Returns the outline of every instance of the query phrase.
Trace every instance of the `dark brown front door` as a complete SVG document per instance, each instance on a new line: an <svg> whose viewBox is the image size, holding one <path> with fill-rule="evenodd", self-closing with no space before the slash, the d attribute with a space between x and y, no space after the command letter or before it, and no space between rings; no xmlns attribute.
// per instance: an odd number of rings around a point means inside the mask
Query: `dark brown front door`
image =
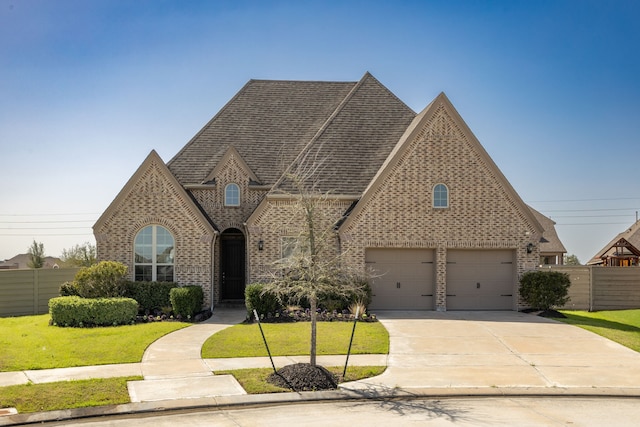
<svg viewBox="0 0 640 427"><path fill-rule="evenodd" d="M236 229L230 229L225 231L221 235L221 244L220 248L221 264L220 274L221 292L221 298L224 300L235 300L244 299L245 279L245 238L241 231Z"/></svg>

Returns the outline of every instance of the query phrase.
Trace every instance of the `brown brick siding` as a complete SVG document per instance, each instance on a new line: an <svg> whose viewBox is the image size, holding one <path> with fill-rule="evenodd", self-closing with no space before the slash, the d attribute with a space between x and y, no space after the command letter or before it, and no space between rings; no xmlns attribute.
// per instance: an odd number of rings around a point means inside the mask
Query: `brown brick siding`
<svg viewBox="0 0 640 427"><path fill-rule="evenodd" d="M211 248L213 237L210 231L193 212L185 195L166 176L164 166L152 161L125 196L116 200L117 205L109 208L111 215L102 223L100 228L94 230L97 243L97 255L99 260L114 260L127 265L129 278L134 279L134 260L133 245L136 234L147 225L160 225L166 228L172 233L175 240L175 281L182 285L199 285L203 287L207 306L211 301Z"/></svg>
<svg viewBox="0 0 640 427"><path fill-rule="evenodd" d="M366 247L402 247L431 248L436 249L436 305L438 310L446 310L446 251L453 248L476 249L516 249L518 275L527 269L535 268L538 253L527 254L525 247L530 241L537 245L539 236L520 206L505 190L492 168L456 124L445 108L441 107L427 123L419 134L399 154L400 158L377 188L373 188L372 196L350 221L347 228L341 231L343 249L348 250L351 262L363 265ZM438 183L445 183L449 190L449 207L444 209L432 208L432 189ZM514 283L514 296L519 284Z"/></svg>

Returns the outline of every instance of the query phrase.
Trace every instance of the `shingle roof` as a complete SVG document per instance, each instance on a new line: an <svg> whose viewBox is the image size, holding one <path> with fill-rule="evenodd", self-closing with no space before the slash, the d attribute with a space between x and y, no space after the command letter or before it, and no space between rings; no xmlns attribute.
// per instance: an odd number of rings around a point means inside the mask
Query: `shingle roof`
<svg viewBox="0 0 640 427"><path fill-rule="evenodd" d="M611 251L615 251L614 246L620 239L624 239L635 247L640 249L640 221L636 221L633 225L626 230L616 236L595 255L592 259L587 262L587 264L598 264L602 262L602 258L607 252Z"/></svg>
<svg viewBox="0 0 640 427"><path fill-rule="evenodd" d="M544 253L567 253L566 249L560 240L555 229L555 222L529 206L528 207L542 226L544 230L540 244L540 251Z"/></svg>
<svg viewBox="0 0 640 427"><path fill-rule="evenodd" d="M415 115L413 111L368 73L358 82L322 82L251 80L236 95L167 165L181 184L200 184L215 167L230 145L234 146L263 185L274 185L289 166L306 153L321 158L324 166L316 178L321 184L320 191L331 190L340 194L361 194Z"/></svg>

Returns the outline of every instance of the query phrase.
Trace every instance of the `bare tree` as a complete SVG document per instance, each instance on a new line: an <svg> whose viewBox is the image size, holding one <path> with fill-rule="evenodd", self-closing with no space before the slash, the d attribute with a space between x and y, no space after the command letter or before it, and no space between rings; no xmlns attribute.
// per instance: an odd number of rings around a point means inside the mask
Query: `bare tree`
<svg viewBox="0 0 640 427"><path fill-rule="evenodd" d="M329 193L318 192L317 181L313 179L323 163L314 161L311 167L304 170L300 168L294 173L285 174L286 182L281 183L283 188L290 186L291 190L286 192L291 200L290 227L299 229L298 234L288 243L282 258L273 263L269 275L269 282L264 285L263 292L273 294L283 299L293 302L308 301L310 305L311 319L310 364L316 367L317 319L318 302L322 296L348 297L359 296L363 298L366 294L367 283L364 271L351 266L343 260L344 256L338 248L335 226L336 219L328 215L332 201Z"/></svg>
<svg viewBox="0 0 640 427"><path fill-rule="evenodd" d="M32 244L28 250L29 260L27 264L29 268L37 269L43 267L45 262L45 256L44 247L43 243L39 243L34 240Z"/></svg>

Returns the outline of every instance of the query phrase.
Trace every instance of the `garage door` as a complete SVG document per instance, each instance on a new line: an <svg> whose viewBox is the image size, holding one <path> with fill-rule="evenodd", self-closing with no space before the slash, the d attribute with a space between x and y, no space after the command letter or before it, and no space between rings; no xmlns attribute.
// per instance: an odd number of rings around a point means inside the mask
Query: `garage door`
<svg viewBox="0 0 640 427"><path fill-rule="evenodd" d="M434 306L434 251L425 249L376 249L367 249L366 256L366 262L374 276L372 280L372 299L371 308L376 309L432 310Z"/></svg>
<svg viewBox="0 0 640 427"><path fill-rule="evenodd" d="M514 293L514 252L510 250L448 250L447 255L447 310L511 310L515 307L513 303Z"/></svg>

